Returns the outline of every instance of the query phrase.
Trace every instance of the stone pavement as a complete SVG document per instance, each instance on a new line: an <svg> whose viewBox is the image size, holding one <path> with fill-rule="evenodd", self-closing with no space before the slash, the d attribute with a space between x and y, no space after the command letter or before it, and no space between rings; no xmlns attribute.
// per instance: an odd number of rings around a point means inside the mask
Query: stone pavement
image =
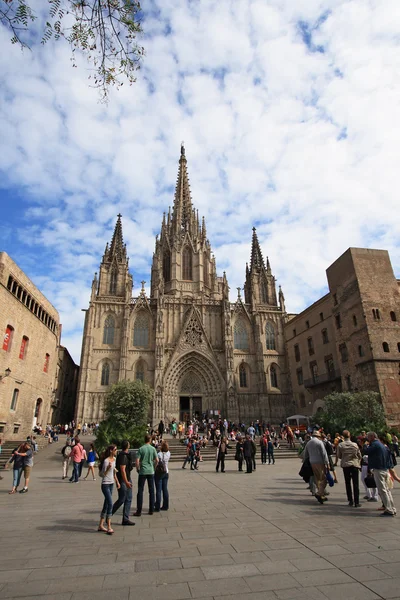
<svg viewBox="0 0 400 600"><path fill-rule="evenodd" d="M227 474L216 474L211 463L200 465L200 472L183 471L179 465L173 465L170 475L170 511L149 516L143 513L135 527L121 527L119 518L114 520L115 535L109 536L96 532L99 513L103 502L99 480L71 484L61 479L60 443L44 450L37 456L29 494L10 496L11 472L0 483L1 537L0 560L0 599L25 598L68 600L174 600L223 598L227 600L299 600L400 598L400 518L381 518L375 504L363 502L361 509L347 507L342 475L339 469L340 484L334 487L327 504L320 506L311 496L298 476L299 460L285 460L273 466L261 466L251 475L234 471L237 463L229 462ZM400 510L400 494L395 490L395 502Z"/></svg>

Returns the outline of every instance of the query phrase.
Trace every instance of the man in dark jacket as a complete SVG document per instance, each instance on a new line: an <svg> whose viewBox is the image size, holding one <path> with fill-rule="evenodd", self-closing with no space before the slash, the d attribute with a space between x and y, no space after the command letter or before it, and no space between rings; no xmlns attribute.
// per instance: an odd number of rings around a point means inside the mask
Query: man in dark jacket
<svg viewBox="0 0 400 600"><path fill-rule="evenodd" d="M368 432L367 437L369 442L369 446L366 450L368 457L368 466L371 471L372 469L379 495L385 508L385 509L381 516L395 516L397 511L394 504L392 495L389 487L390 483L390 476L389 469L393 468L393 464L390 452L388 448L378 440L375 432Z"/></svg>
<svg viewBox="0 0 400 600"><path fill-rule="evenodd" d="M252 473L252 462L253 448L253 444L251 438L249 434L246 434L246 438L243 445L243 453L246 463L246 473Z"/></svg>

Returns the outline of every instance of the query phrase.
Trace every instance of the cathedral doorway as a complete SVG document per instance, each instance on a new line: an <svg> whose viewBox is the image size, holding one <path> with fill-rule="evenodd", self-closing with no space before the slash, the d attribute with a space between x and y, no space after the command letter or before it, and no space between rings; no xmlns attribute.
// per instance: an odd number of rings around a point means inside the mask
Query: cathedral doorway
<svg viewBox="0 0 400 600"><path fill-rule="evenodd" d="M180 396L179 415L179 421L186 423L194 419L201 420L202 418L202 397L200 396L192 397L194 396Z"/></svg>

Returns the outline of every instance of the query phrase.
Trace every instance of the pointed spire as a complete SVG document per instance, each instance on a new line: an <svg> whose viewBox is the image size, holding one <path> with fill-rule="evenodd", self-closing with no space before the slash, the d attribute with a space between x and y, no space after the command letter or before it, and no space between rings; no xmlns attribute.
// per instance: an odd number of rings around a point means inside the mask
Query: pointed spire
<svg viewBox="0 0 400 600"><path fill-rule="evenodd" d="M269 274L271 273L271 269L269 259L267 256L267 273Z"/></svg>
<svg viewBox="0 0 400 600"><path fill-rule="evenodd" d="M264 268L265 270L264 262L255 227L253 227L252 246L251 252L250 267L250 272L254 270L259 272Z"/></svg>
<svg viewBox="0 0 400 600"><path fill-rule="evenodd" d="M179 162L179 167L175 195L172 218L173 232L176 234L183 230L190 230L192 222L192 211L193 211L187 168L187 163L184 146L182 141L181 150L181 154Z"/></svg>
<svg viewBox="0 0 400 600"><path fill-rule="evenodd" d="M122 215L119 213L117 216L117 221L115 226L113 235L112 240L110 246L106 245L105 259L111 260L115 257L119 261L123 261L126 257L126 247L123 241L122 224L121 219Z"/></svg>

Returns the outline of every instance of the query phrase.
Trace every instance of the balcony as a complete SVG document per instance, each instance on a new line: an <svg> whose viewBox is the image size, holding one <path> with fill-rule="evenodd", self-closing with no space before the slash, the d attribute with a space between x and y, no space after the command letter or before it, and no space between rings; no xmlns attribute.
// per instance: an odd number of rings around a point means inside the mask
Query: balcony
<svg viewBox="0 0 400 600"><path fill-rule="evenodd" d="M336 380L341 378L341 374L339 370L336 370L318 375L313 378L311 378L304 380L304 385L306 388L310 388L327 383L328 382Z"/></svg>

